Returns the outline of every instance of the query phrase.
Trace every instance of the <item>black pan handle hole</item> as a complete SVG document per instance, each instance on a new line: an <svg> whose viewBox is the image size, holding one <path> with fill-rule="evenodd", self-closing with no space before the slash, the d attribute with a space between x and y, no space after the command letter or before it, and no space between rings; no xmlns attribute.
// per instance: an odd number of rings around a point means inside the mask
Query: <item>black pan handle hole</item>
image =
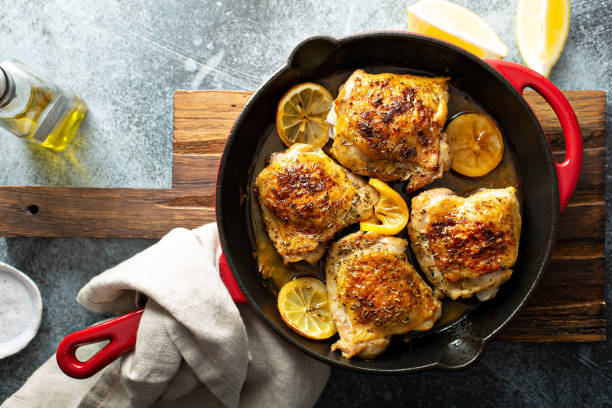
<svg viewBox="0 0 612 408"><path fill-rule="evenodd" d="M39 211L39 207L36 205L31 205L26 208L26 209L30 214L34 215L38 213Z"/></svg>

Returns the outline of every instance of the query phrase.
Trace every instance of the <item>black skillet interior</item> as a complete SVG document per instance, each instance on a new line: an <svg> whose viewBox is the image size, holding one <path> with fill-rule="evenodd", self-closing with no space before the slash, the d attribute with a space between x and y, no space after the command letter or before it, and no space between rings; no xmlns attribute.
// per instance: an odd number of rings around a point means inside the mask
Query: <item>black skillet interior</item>
<svg viewBox="0 0 612 408"><path fill-rule="evenodd" d="M374 373L395 373L412 371L429 367L456 368L465 367L477 359L487 341L507 324L524 303L533 290L549 258L553 246L559 209L557 180L552 156L541 128L527 104L505 79L483 61L456 47L433 39L405 33L370 33L336 40L322 37L311 38L298 45L284 66L264 84L247 105L235 124L224 150L217 181L216 213L222 247L234 276L251 306L276 332L308 354L325 362L351 369ZM255 154L264 136L274 124L277 102L292 85L364 67L402 67L439 76L450 76L452 85L467 94L497 120L511 149L515 152L515 163L518 169L523 199L523 225L518 259L512 278L504 284L496 297L445 330L415 338L405 344L395 344L375 360L343 359L338 352L330 352L330 343L308 340L296 334L282 322L276 308L276 299L263 285L259 276L248 225L250 221L245 198Z"/></svg>

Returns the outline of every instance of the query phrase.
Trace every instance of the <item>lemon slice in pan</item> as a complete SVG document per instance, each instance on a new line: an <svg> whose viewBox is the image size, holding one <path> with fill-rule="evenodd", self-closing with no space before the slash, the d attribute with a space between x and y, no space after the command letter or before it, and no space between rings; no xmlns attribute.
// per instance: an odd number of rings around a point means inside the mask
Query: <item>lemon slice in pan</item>
<svg viewBox="0 0 612 408"><path fill-rule="evenodd" d="M303 143L318 147L324 146L329 139L329 124L325 121L333 101L333 97L327 89L321 85L314 83L308 82L294 86L283 96L278 105L277 109L276 124L277 132L282 141L289 147L296 143Z"/></svg>
<svg viewBox="0 0 612 408"><path fill-rule="evenodd" d="M371 178L369 182L379 193L380 197L374 208L374 213L375 217L379 222L369 220L360 223L360 229L364 231L372 231L387 235L394 235L398 233L407 225L409 218L409 214L407 204L400 195L387 184L380 180Z"/></svg>
<svg viewBox="0 0 612 408"><path fill-rule="evenodd" d="M302 277L289 282L284 285L279 292L278 299L278 309L282 319L289 327L299 334L308 338L317 340L326 339L332 336L336 333L336 327L331 314L326 285L318 279L309 277Z"/></svg>
<svg viewBox="0 0 612 408"><path fill-rule="evenodd" d="M448 139L452 156L452 169L460 174L471 177L478 177L483 176L496 168L503 158L504 146L501 132L495 123L488 115L479 113L466 113L456 117L448 124L445 131Z"/></svg>

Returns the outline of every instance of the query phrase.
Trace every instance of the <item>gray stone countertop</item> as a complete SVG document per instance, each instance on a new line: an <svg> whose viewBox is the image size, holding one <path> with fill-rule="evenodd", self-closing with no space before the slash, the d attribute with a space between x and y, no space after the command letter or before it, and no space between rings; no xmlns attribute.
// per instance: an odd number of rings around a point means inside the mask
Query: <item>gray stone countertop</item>
<svg viewBox="0 0 612 408"><path fill-rule="evenodd" d="M51 0L43 2L23 0L0 0L0 56L15 57L61 84L69 86L87 101L90 110L79 136L68 150L60 155L30 146L1 130L0 185L40 185L167 188L171 185L172 100L175 89L255 89L279 66L297 43L311 35L341 36L366 30L407 29L406 5L414 1L385 0L300 1L296 0L244 1L236 0L167 2L159 0ZM317 407L393 405L397 406L611 406L612 341L597 343L551 343L547 344L492 342L480 360L471 369L455 372L434 370L410 375L377 377L334 369ZM0 402L16 391L38 366L53 354L62 336L100 320L102 316L86 311L75 302L76 292L92 277L152 244L150 240L0 238L0 259L27 273L40 287L45 307L39 334L24 351L0 361ZM605 89L609 95L612 88L612 3L607 0L572 0L571 5L571 29L564 52L549 77L561 89ZM521 63L514 36L515 0L459 0L482 17L495 29L511 51L506 59ZM611 171L606 169L606 201L609 214ZM609 222L606 228L606 251L609 262L611 230ZM609 282L605 292L608 305L612 300ZM606 276L610 280L610 265L607 261ZM612 134L607 116L608 135Z"/></svg>

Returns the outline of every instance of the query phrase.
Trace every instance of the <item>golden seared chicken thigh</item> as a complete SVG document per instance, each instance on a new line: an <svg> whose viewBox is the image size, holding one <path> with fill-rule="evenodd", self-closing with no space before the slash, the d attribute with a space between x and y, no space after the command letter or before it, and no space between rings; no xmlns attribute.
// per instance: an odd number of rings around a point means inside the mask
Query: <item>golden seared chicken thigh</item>
<svg viewBox="0 0 612 408"><path fill-rule="evenodd" d="M443 129L447 118L448 78L434 78L404 74L369 74L357 69L342 86L327 118L333 129L334 142L331 151L332 155L343 165L357 174L376 178L386 181L407 180L407 191L411 192L430 183L450 167L450 151Z"/></svg>
<svg viewBox="0 0 612 408"><path fill-rule="evenodd" d="M385 350L389 344L391 335L430 329L441 315L442 307L437 297L408 261L406 253L409 244L406 240L377 233L360 231L349 235L332 244L326 260L326 281L331 311L341 339L332 346L332 350L340 349L344 357L349 358L356 355L368 359L374 358Z"/></svg>
<svg viewBox="0 0 612 408"><path fill-rule="evenodd" d="M323 256L328 243L336 232L349 225L369 218L373 213L373 207L378 198L378 193L361 178L344 169L328 157L321 149L303 144L295 144L283 153L271 154L270 163L256 178L255 186L267 232L277 251L286 263L304 260L310 263L315 263Z"/></svg>
<svg viewBox="0 0 612 408"><path fill-rule="evenodd" d="M440 188L428 190L413 198L410 220L408 230L412 248L422 269L431 283L452 299L476 295L482 302L495 296L499 288L512 274L512 268L517 259L521 227L521 219L515 187L509 187L502 189L484 189L466 198L457 196L450 189Z"/></svg>

